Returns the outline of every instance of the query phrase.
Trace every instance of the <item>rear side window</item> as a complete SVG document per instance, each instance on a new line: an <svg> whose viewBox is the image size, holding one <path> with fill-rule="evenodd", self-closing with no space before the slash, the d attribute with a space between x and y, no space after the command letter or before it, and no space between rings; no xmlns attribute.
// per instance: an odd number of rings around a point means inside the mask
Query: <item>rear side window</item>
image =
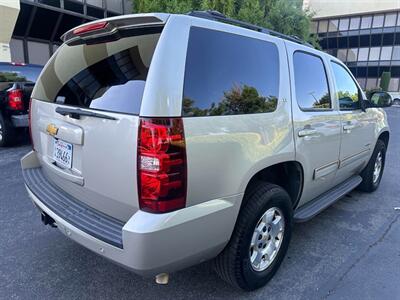
<svg viewBox="0 0 400 300"><path fill-rule="evenodd" d="M116 41L91 45L77 45L73 46L63 45L52 59L41 76L33 94L33 98L69 106L87 108L112 112L131 114L139 114L144 89L151 60L160 35L160 33L123 38Z"/></svg>
<svg viewBox="0 0 400 300"><path fill-rule="evenodd" d="M184 83L183 116L201 116L247 114L271 112L276 109L279 92L279 54L276 45L270 42L255 39L234 34L227 33L196 27L191 27L186 62L185 79Z"/></svg>
<svg viewBox="0 0 400 300"><path fill-rule="evenodd" d="M299 106L303 110L314 110L329 109L332 107L325 68L322 59L317 56L303 52L295 52L293 59L295 83L296 98Z"/></svg>

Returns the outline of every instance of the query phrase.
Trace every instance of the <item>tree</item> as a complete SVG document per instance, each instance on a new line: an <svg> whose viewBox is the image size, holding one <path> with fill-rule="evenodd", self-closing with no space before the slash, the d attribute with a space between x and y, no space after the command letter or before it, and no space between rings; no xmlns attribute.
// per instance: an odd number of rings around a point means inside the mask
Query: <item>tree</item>
<svg viewBox="0 0 400 300"><path fill-rule="evenodd" d="M383 72L381 76L380 84L380 88L384 91L388 91L389 87L389 85L391 77L391 72Z"/></svg>
<svg viewBox="0 0 400 300"><path fill-rule="evenodd" d="M316 38L310 34L311 23L311 19L313 15L310 11L304 11L302 8L302 0L134 0L134 12L158 12L185 13L192 10L216 10L228 16L260 26L264 26L276 31L289 35L294 35L319 47Z"/></svg>

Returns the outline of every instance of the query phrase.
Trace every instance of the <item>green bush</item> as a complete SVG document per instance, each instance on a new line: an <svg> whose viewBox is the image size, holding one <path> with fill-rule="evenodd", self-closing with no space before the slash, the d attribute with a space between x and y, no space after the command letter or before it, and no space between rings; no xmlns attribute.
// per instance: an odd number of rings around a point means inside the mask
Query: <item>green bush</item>
<svg viewBox="0 0 400 300"><path fill-rule="evenodd" d="M391 77L391 73L389 72L383 72L381 76L380 84L380 88L384 91L388 91L389 87L389 85Z"/></svg>

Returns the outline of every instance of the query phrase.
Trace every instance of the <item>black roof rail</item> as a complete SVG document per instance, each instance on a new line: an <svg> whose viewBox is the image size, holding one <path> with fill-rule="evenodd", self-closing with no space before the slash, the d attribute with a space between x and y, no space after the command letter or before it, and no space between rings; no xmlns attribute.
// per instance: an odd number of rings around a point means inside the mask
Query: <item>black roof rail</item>
<svg viewBox="0 0 400 300"><path fill-rule="evenodd" d="M256 25L246 22L226 17L225 15L217 11L211 10L207 10L205 11L190 11L187 15L205 19L213 20L238 26L248 29L267 34L284 39L300 44L308 46L314 48L311 44L300 39L299 37L286 35L276 31Z"/></svg>

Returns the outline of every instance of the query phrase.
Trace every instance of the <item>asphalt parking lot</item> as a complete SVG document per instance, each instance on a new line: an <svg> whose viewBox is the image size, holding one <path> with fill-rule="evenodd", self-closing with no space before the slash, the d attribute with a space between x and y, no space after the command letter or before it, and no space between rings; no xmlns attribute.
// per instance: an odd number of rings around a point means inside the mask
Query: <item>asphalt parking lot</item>
<svg viewBox="0 0 400 300"><path fill-rule="evenodd" d="M387 109L392 130L385 171L380 188L372 194L353 192L309 222L296 225L288 254L278 273L266 287L251 293L245 293L232 289L215 275L207 263L171 274L169 286L157 286L152 279L143 279L104 259L68 239L57 230L42 225L39 214L30 201L24 188L18 160L31 149L26 145L0 150L0 299L46 299L50 298L71 299L189 299L243 298L253 299L400 299L400 210L395 210L400 204L400 106Z"/></svg>

